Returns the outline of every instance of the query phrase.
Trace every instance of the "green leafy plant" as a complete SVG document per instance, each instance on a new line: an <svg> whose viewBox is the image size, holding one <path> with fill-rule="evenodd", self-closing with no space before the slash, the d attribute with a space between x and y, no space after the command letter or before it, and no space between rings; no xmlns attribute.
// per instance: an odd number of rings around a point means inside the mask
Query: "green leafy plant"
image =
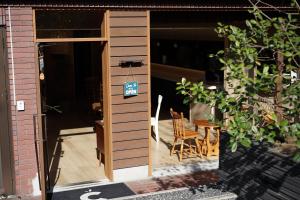
<svg viewBox="0 0 300 200"><path fill-rule="evenodd" d="M300 38L299 34L300 28L298 20L300 8L297 2L293 0L292 5L296 9L294 14L278 11L274 6L275 12L270 16L261 10L253 3L253 9L249 11L253 16L253 18L245 21L245 27L241 28L233 25L226 25L219 22L216 31L219 36L228 40L229 46L225 50L221 50L214 55L218 60L222 63L225 77L225 90L220 90L214 91L208 90L203 82L196 83L192 83L184 78L176 84L178 93L184 96L184 103L197 102L208 104L211 106L217 106L222 113L226 113L227 118L225 123L230 139L231 150L235 152L239 144L249 148L254 141L266 141L270 143L274 143L278 140L285 141L290 137L296 138L296 143L298 146L298 153L300 146L300 124L299 120L300 112L300 80L292 80L291 75L292 72L298 72L300 68ZM297 154L295 158L300 158Z"/></svg>

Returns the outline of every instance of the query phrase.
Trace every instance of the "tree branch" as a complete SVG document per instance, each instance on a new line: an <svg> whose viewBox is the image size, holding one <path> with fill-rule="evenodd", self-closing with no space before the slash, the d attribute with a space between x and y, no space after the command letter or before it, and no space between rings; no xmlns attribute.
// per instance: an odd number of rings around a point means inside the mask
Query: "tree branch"
<svg viewBox="0 0 300 200"><path fill-rule="evenodd" d="M260 0L256 0L258 1L254 4L251 0L248 0L251 5L255 8L258 9L258 8L257 4L261 2ZM270 17L261 10L259 9L260 10L262 15L266 17L267 19L271 20L271 17Z"/></svg>

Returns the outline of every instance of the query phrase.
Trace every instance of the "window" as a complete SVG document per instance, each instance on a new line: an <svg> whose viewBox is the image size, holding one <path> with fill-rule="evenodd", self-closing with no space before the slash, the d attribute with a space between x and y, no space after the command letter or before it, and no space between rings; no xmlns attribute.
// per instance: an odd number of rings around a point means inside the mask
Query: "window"
<svg viewBox="0 0 300 200"><path fill-rule="evenodd" d="M104 17L104 12L100 10L36 10L36 38L41 38L39 39L46 38L97 38L104 37L101 30L102 25Z"/></svg>

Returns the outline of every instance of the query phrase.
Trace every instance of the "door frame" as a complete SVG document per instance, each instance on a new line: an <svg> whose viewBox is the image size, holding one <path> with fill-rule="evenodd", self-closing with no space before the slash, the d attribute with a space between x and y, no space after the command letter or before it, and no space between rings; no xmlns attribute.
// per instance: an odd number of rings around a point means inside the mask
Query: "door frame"
<svg viewBox="0 0 300 200"><path fill-rule="evenodd" d="M1 71L0 72L3 76L4 80L4 92L0 96L2 105L0 105L2 108L2 114L0 109L0 135L1 161L2 159L0 170L2 170L2 174L3 188L0 188L0 193L12 194L15 192L14 183L14 175L13 168L14 170L13 157L12 141L11 120L11 111L10 107L9 98L8 66L7 48L6 39L6 27L0 27L0 44L2 43L0 52L0 59L2 62L2 64L0 60L0 67Z"/></svg>
<svg viewBox="0 0 300 200"><path fill-rule="evenodd" d="M102 74L103 96L103 115L105 118L104 123L104 127L105 153L105 163L104 168L106 177L110 180L113 180L112 149L112 142L111 119L112 114L111 109L111 89L110 82L111 84L110 59L110 54L109 29L109 17L110 13L109 10L104 11L104 16L101 28L102 34L105 37L97 38L54 38L38 39L36 36L36 17L35 13L36 9L33 9L33 22L34 32L35 54L36 75L37 95L37 117L38 131L37 135L38 141L43 141L43 133L42 126L43 122L42 116L40 84L39 74L38 51L38 44L41 42L53 43L62 42L66 43L83 42L99 42L103 43L104 47L101 53L102 55ZM38 154L40 166L40 180L42 196L43 200L47 199L46 198L46 179L45 164L44 147L43 142L39 142L39 150Z"/></svg>

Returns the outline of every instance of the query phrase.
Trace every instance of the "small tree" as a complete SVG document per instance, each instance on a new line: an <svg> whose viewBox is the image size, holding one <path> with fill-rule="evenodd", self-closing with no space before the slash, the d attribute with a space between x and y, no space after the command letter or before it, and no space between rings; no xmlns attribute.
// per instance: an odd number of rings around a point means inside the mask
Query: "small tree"
<svg viewBox="0 0 300 200"><path fill-rule="evenodd" d="M214 91L207 90L203 82L197 83L191 83L184 78L179 82L177 87L178 93L184 96L184 103L192 102L196 103L199 102L208 104L211 106L217 106L221 112L227 113L228 118L227 131L230 136L231 151L236 151L239 144L249 148L253 141L266 141L270 143L274 143L276 139L285 140L290 137L297 138L296 143L300 149L300 125L299 121L300 109L300 81L291 79L291 73L299 71L300 65L300 38L299 34L300 28L297 19L299 16L299 6L295 0L292 4L298 12L297 14L285 13L277 10L278 12L276 17L269 16L253 4L253 10L249 11L253 15L253 19L245 20L245 28L241 28L231 25L225 25L219 22L216 31L220 37L228 38L229 44L228 49L219 51L215 56L224 65L225 81L228 87L226 91L222 90Z"/></svg>

